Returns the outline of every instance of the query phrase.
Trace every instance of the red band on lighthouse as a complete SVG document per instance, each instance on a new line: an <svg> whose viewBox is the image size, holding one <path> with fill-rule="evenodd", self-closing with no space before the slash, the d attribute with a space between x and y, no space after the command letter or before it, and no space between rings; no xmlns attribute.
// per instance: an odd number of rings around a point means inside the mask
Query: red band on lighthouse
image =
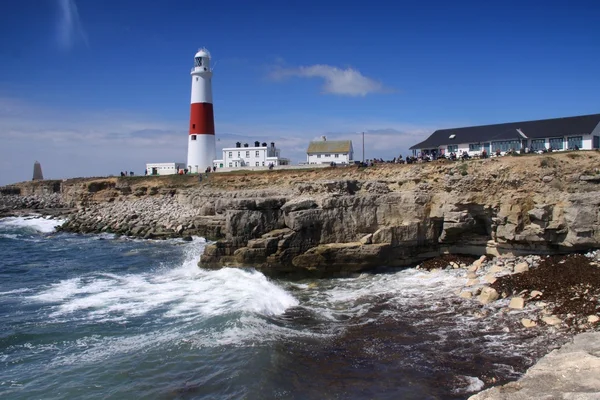
<svg viewBox="0 0 600 400"><path fill-rule="evenodd" d="M193 103L191 105L189 134L207 134L214 135L215 133L213 107L213 103Z"/></svg>

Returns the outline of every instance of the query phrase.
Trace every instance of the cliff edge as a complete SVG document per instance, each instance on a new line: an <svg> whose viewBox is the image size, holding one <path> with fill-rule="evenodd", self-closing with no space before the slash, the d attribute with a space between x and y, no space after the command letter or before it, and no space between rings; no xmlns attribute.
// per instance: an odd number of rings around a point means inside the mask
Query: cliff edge
<svg viewBox="0 0 600 400"><path fill-rule="evenodd" d="M595 151L575 151L542 155L511 156L481 160L443 161L409 165L381 164L369 168L347 167L319 169L221 173L210 174L199 181L198 176L95 178L58 181L25 182L0 189L0 214L9 215L24 209L60 209L71 216L62 229L77 232L108 232L150 238L201 235L216 241L207 246L200 262L203 267L253 266L266 272L282 273L305 271L320 274L360 271L383 265L403 267L443 253L486 254L556 254L600 248L600 153Z"/></svg>

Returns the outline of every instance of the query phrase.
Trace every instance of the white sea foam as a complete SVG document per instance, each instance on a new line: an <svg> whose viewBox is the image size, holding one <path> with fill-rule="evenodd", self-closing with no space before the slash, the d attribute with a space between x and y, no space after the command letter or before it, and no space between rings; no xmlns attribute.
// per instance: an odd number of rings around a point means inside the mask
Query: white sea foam
<svg viewBox="0 0 600 400"><path fill-rule="evenodd" d="M4 292L0 292L0 296L5 296L15 294L17 294L29 292L32 290L28 288L19 288L21 289L16 289Z"/></svg>
<svg viewBox="0 0 600 400"><path fill-rule="evenodd" d="M184 318L209 317L241 312L247 312L265 315L277 315L299 303L293 296L258 272L229 268L213 271L203 270L197 267L196 262L203 248L202 244L203 240L198 239L190 244L191 251L182 266L173 269L165 268L152 272L133 274L98 273L60 281L28 298L33 301L54 304L54 310L50 317L121 321L156 311L162 318Z"/></svg>
<svg viewBox="0 0 600 400"><path fill-rule="evenodd" d="M481 391L485 385L483 381L476 377L466 376L465 376L461 378L463 378L466 384L466 386L455 390L455 393L469 393Z"/></svg>
<svg viewBox="0 0 600 400"><path fill-rule="evenodd" d="M53 219L41 217L9 217L0 219L0 229L8 229L23 228L42 233L49 233L54 232L56 227L61 225L65 221L60 219Z"/></svg>

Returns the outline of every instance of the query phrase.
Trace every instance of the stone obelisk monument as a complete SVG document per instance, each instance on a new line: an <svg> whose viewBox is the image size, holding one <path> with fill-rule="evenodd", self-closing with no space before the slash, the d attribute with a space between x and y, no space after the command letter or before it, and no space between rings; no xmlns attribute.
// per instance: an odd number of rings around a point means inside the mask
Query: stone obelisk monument
<svg viewBox="0 0 600 400"><path fill-rule="evenodd" d="M33 171L33 176L32 180L44 180L43 175L41 167L41 164L37 161L35 161Z"/></svg>

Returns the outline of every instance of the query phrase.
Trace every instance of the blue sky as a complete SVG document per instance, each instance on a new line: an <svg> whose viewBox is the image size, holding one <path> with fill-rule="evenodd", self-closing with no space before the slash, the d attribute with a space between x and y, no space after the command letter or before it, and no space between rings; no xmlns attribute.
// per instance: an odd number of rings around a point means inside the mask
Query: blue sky
<svg viewBox="0 0 600 400"><path fill-rule="evenodd" d="M600 2L594 1L451 1L195 1L39 0L34 2L6 1L0 7L0 185L31 179L35 159L41 162L46 179L117 174L123 169L142 174L145 162L186 161L192 57L199 47L208 47L214 59L213 95L218 146L232 146L236 140L273 140L293 162L303 161L309 140L322 136L353 139L357 158L361 158L359 132L366 131L366 157L390 158L408 152L408 148L439 128L596 113L600 112L600 24Z"/></svg>

